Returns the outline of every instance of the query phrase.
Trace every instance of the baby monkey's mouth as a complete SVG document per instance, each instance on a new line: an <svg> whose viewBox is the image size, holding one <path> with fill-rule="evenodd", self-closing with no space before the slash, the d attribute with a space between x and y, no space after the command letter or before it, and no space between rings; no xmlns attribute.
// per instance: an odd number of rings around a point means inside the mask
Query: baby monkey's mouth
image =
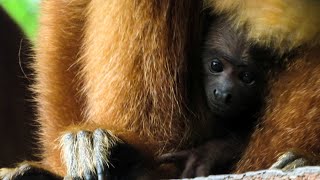
<svg viewBox="0 0 320 180"><path fill-rule="evenodd" d="M211 101L210 103L209 101L209 107L212 113L213 112L215 114L219 115L223 115L227 113L228 113L229 109L230 111L230 106L225 104L223 104Z"/></svg>
<svg viewBox="0 0 320 180"><path fill-rule="evenodd" d="M212 114L213 114L220 117L225 118L229 118L236 117L240 115L240 117L242 113L246 113L248 110L246 107L246 105L236 104L228 104L217 102L214 100L210 100L212 101L208 102L208 106Z"/></svg>

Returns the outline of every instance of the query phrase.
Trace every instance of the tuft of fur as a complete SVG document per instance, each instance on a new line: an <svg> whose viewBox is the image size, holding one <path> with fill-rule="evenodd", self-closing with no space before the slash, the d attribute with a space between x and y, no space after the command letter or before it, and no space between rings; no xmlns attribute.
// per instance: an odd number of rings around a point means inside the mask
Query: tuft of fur
<svg viewBox="0 0 320 180"><path fill-rule="evenodd" d="M196 38L199 33L197 24L201 7L201 1L184 0L186 1L165 0L161 1L137 0L128 1L124 0L46 0L41 3L41 15L39 35L36 45L36 59L33 67L35 71L36 83L33 88L36 93L37 110L40 127L39 139L42 145L42 163L47 169L60 175L66 175L66 167L61 158L62 154L58 139L66 133L92 131L103 128L146 154L153 155L179 148L190 134L191 123L188 119L187 98L187 65L188 59L193 57L194 47L198 45Z"/></svg>
<svg viewBox="0 0 320 180"><path fill-rule="evenodd" d="M264 46L276 48L282 53L301 46L307 46L311 47L320 45L320 2L315 0L244 0L240 1L228 0L206 0L206 6L212 8L214 13L222 14L227 14L233 22L235 27L240 29L245 27L246 30L251 41L260 44Z"/></svg>
<svg viewBox="0 0 320 180"><path fill-rule="evenodd" d="M110 163L109 159L111 150L117 143L121 143L121 140L114 136L111 132L105 131L101 129L96 129L94 132L82 131L75 133L68 133L62 136L61 140L60 140L64 163L66 164L67 170L68 178L84 178L86 174L95 173L94 170L105 165L109 167Z"/></svg>
<svg viewBox="0 0 320 180"><path fill-rule="evenodd" d="M14 168L0 168L0 179L3 180L21 179L22 178L20 177L25 175L31 179L33 178L31 177L38 178L36 177L38 173L42 172L41 176L44 178L47 176L51 178L52 180L61 179L55 174L53 174L44 170L42 166L38 163L26 161L20 163Z"/></svg>

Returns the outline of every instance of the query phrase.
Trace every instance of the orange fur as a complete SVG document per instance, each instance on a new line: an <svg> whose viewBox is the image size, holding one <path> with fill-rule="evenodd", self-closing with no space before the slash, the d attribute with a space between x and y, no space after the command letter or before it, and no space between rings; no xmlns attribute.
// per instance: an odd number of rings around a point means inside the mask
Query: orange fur
<svg viewBox="0 0 320 180"><path fill-rule="evenodd" d="M76 78L80 67L75 63L79 56L81 45L83 31L84 17L83 10L87 5L87 1L72 1L68 2L58 1L43 1L42 4L39 37L36 44L36 60L33 65L36 75L36 83L33 88L36 93L37 108L38 119L41 126L39 139L41 139L43 164L46 168L51 169L55 172L60 174L64 174L64 168L62 164L59 160L61 156L59 149L59 143L58 139L62 134L62 132L67 130L73 124L78 124L84 119L82 110L85 99L81 95L78 89L81 84L81 78ZM57 15L64 14L67 18Z"/></svg>
<svg viewBox="0 0 320 180"><path fill-rule="evenodd" d="M320 49L315 47L314 49L290 63L287 68L283 72L279 74L279 78L275 80L271 83L271 91L268 99L266 112L262 120L261 127L256 130L252 136L250 143L243 157L237 166L237 172L242 172L268 168L273 164L280 155L291 149L301 150L308 153L316 155L320 155L320 147L319 143L320 139L320 126L319 122L320 114L318 107L320 100L320 65L319 61Z"/></svg>
<svg viewBox="0 0 320 180"><path fill-rule="evenodd" d="M61 158L59 139L65 132L72 132L80 130L108 129L121 139L148 155L152 156L182 147L195 136L190 134L198 129L196 125L206 124L202 122L193 122L187 107L188 103L187 79L188 59L192 57L197 45L198 24L201 1L187 0L183 1L167 0L158 1L138 0L129 1L121 0L43 0L41 23L36 49L36 60L33 65L36 75L36 83L33 88L36 93L36 100L38 104L38 118L40 125L40 138L42 146L42 167L60 175L65 175L66 170ZM314 153L320 153L317 119L320 115L316 107L319 100L319 76L318 49L314 49L296 60L271 83L272 88L261 128L256 130L243 157L239 163L237 172L266 168L272 163L279 154L291 148L299 148ZM280 49L282 42L288 42L288 30L281 34L280 43L273 42L273 31L268 29L260 38L249 33L254 42ZM243 16L236 11L239 4L225 1L231 8L230 15L251 19L251 16ZM293 46L285 46L283 51L310 43L310 36L303 40L295 39ZM235 24L244 27L246 23L239 23L235 17ZM318 37L318 30L316 28L312 37ZM209 127L200 131L206 133Z"/></svg>
<svg viewBox="0 0 320 180"><path fill-rule="evenodd" d="M207 5L212 8L214 12L228 14L231 20L233 20L235 27L239 28L246 27L250 41L266 46L271 46L282 53L300 46L320 46L320 20L319 16L320 6L320 1L282 0L244 0L240 1L226 0L205 0Z"/></svg>
<svg viewBox="0 0 320 180"><path fill-rule="evenodd" d="M38 104L38 117L40 124L40 138L42 145L42 163L45 168L60 175L65 175L65 168L61 159L61 154L58 139L66 132L81 130L93 130L97 128L108 129L121 139L152 156L161 152L167 152L180 147L189 135L191 123L187 120L188 116L188 111L186 107L186 85L187 59L192 57L192 45L196 45L195 39L199 33L198 26L194 25L198 22L201 1L197 2L189 0L179 2L174 0L152 1L147 0L137 1L113 0L109 1L99 0L47 0L42 2L41 24L36 49L36 60L33 66L36 73L36 83L33 88L36 92L36 100Z"/></svg>

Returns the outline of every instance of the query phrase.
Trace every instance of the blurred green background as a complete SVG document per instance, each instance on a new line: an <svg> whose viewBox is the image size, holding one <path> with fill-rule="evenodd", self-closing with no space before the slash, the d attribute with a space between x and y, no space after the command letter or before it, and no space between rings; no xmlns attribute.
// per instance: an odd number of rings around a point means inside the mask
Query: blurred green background
<svg viewBox="0 0 320 180"><path fill-rule="evenodd" d="M38 24L38 16L39 6L40 0L0 0L0 5L11 17L22 29L26 36L32 41L34 40Z"/></svg>

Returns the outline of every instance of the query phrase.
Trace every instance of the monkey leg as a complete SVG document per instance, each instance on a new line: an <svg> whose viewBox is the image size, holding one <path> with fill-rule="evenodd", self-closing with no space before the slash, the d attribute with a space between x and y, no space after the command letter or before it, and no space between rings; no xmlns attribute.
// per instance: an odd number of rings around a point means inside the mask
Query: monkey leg
<svg viewBox="0 0 320 180"><path fill-rule="evenodd" d="M23 180L62 180L63 178L53 174L46 170L42 168L39 167L41 166L37 164L32 162L23 162L15 168L1 168L0 171L0 179L3 180L12 180L16 179Z"/></svg>
<svg viewBox="0 0 320 180"><path fill-rule="evenodd" d="M115 136L110 131L99 129L97 129L92 132L88 131L80 131L73 133L67 133L62 137L61 141L63 157L67 168L67 174L66 179L86 179L84 180L95 179L102 180L107 178L108 180L113 179L130 179L142 176L142 173L146 172L143 159L136 150L123 142Z"/></svg>

